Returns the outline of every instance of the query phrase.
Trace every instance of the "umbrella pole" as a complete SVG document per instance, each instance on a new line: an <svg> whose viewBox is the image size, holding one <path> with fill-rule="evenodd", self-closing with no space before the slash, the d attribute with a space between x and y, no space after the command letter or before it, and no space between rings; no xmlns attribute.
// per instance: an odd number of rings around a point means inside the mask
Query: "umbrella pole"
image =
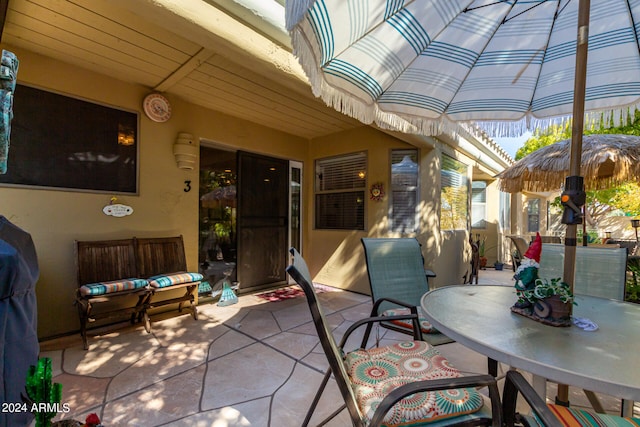
<svg viewBox="0 0 640 427"><path fill-rule="evenodd" d="M584 111L586 84L586 74L588 47L589 22L590 0L579 0L579 10L578 19L574 92L573 115L569 177L580 177L580 169L584 120ZM565 240L564 280L570 287L573 292L574 285L577 238L577 224L567 224ZM556 402L568 405L568 386L559 384Z"/></svg>
<svg viewBox="0 0 640 427"><path fill-rule="evenodd" d="M586 83L586 73L588 46L588 34L589 20L590 0L579 0L579 7L576 61L574 92L573 115L571 148L570 155L569 176L580 176L580 168L582 145L582 141L584 122L584 110ZM575 258L577 242L577 224L567 224L565 240L565 249L564 280L573 290L575 267Z"/></svg>

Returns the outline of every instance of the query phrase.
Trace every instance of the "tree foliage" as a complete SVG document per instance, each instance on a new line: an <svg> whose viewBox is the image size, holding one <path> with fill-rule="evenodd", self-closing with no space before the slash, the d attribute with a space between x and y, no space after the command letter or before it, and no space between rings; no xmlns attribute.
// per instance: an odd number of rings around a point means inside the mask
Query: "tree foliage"
<svg viewBox="0 0 640 427"><path fill-rule="evenodd" d="M570 125L567 126L553 125L543 130L537 129L531 137L526 141L522 147L517 150L515 160L519 160L531 153L541 148L571 137L571 129Z"/></svg>
<svg viewBox="0 0 640 427"><path fill-rule="evenodd" d="M587 200L586 204L588 216L596 225L600 218L614 211L619 210L630 216L640 215L640 186L635 182L630 182L613 188L595 191L587 191ZM519 160L531 153L543 147L559 141L571 138L571 123L569 122L565 125L553 125L543 130L537 130L516 153L515 159ZM615 127L601 127L594 129L586 130L584 134L613 134L640 135L640 111L636 110L634 115L629 115L626 125ZM559 196L553 204L560 207Z"/></svg>

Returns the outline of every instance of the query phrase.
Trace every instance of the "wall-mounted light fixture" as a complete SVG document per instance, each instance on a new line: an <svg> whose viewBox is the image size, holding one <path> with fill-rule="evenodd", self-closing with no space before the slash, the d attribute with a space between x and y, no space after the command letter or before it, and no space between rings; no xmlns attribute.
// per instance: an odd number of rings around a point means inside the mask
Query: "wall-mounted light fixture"
<svg viewBox="0 0 640 427"><path fill-rule="evenodd" d="M198 150L198 147L192 135L188 133L179 133L173 147L174 154L177 165L180 169L191 170L195 168Z"/></svg>

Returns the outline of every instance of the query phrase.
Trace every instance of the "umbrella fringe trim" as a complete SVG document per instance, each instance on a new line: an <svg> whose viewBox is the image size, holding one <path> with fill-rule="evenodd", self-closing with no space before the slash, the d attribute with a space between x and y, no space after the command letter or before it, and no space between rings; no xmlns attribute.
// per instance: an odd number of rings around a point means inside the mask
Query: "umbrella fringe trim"
<svg viewBox="0 0 640 427"><path fill-rule="evenodd" d="M375 123L379 128L407 133L427 135L425 136L438 135L447 132L453 132L459 129L459 125L445 118L434 119L406 118L396 114L382 111L375 104L369 104L364 101L331 86L321 75L316 59L319 55L314 55L312 46L309 40L298 30L292 30L290 34L293 45L298 47L292 52L302 67L311 85L312 93L317 97L322 99L326 104L334 109L367 125Z"/></svg>
<svg viewBox="0 0 640 427"><path fill-rule="evenodd" d="M295 1L286 1L285 14L285 20L287 31L291 31L303 18L307 14L308 10L312 7L316 0L297 0Z"/></svg>
<svg viewBox="0 0 640 427"><path fill-rule="evenodd" d="M316 62L316 58L320 58L319 49L315 42L308 39L297 26L317 0L286 1L286 21L292 41L293 53L302 67L311 85L313 96L320 98L330 107L367 125L374 123L384 129L428 136L435 136L445 133L456 132L460 125L480 126L490 137L518 137L528 132L541 131L553 125L566 126L571 123L571 115L567 115L547 118L537 118L529 114L518 120L509 121L493 120L453 121L444 114L435 120L413 116L409 117L380 110L378 105L364 101L347 92L335 88L326 81L320 71L322 67ZM621 108L585 111L585 129L593 130L602 127L606 128L624 125L629 119L635 117L635 111L640 109L640 103L633 103Z"/></svg>
<svg viewBox="0 0 640 427"><path fill-rule="evenodd" d="M459 130L459 125L468 125L481 127L490 137L518 137L528 132L543 131L551 126L565 127L571 124L571 116L564 116L540 119L528 115L519 120L511 121L465 121L455 122L444 115L437 119L426 119L415 117L404 117L394 113L390 113L380 110L377 105L368 103L333 87L322 77L308 41L302 34L294 30L291 34L295 46L299 46L294 53L307 76L311 86L314 96L320 98L329 106L342 113L367 125L374 123L381 128L405 133L435 136L445 133L455 132ZM592 111L585 113L585 129L593 130L603 127L620 126L626 124L629 118L633 118L636 110L640 108L640 104L634 104L615 110ZM303 43L298 39L304 39Z"/></svg>

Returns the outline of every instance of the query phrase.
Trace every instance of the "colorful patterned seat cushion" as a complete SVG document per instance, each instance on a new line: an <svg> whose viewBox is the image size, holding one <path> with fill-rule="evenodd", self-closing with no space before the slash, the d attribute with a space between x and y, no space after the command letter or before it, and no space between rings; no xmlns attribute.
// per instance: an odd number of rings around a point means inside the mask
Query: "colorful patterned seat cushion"
<svg viewBox="0 0 640 427"><path fill-rule="evenodd" d="M564 426L571 427L640 427L640 418L628 418L612 415L594 413L578 409L551 404L548 404L551 410ZM537 419L531 416L525 416L531 425L542 425Z"/></svg>
<svg viewBox="0 0 640 427"><path fill-rule="evenodd" d="M193 282L198 282L203 279L203 275L198 273L184 272L175 272L177 273L172 273L154 276L148 279L149 285L153 288L162 288L176 285L181 284Z"/></svg>
<svg viewBox="0 0 640 427"><path fill-rule="evenodd" d="M80 292L82 296L95 296L102 295L124 291L145 288L148 284L147 280L136 278L130 278L126 279L95 283L84 285L80 287Z"/></svg>
<svg viewBox="0 0 640 427"><path fill-rule="evenodd" d="M381 400L394 389L402 385L420 380L459 377L461 372L450 365L448 361L426 342L420 341L408 341L389 346L363 350L357 350L348 354L345 360L346 369L351 378L355 395L362 412L369 422ZM476 412L483 407L483 398L474 388L417 393L398 402L387 414L384 421L386 426L411 425L412 421L427 419L434 421Z"/></svg>
<svg viewBox="0 0 640 427"><path fill-rule="evenodd" d="M439 331L424 318L421 307L418 307L418 313L419 323L423 332L428 334L433 333L439 333ZM384 311L382 315L384 316L405 315L410 314L410 309L406 308L392 308ZM405 328L410 331L413 327L412 320L393 320L388 322L400 327Z"/></svg>

